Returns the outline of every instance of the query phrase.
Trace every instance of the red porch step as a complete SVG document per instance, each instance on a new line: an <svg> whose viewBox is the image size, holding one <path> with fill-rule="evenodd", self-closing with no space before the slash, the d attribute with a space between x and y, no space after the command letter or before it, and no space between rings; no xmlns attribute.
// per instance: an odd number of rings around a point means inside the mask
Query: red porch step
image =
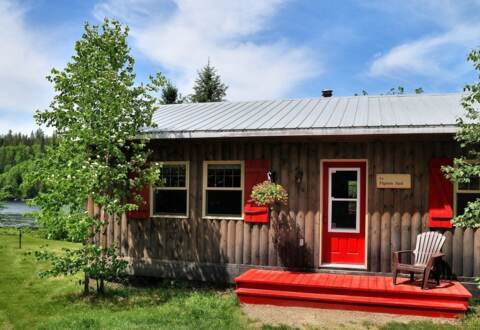
<svg viewBox="0 0 480 330"><path fill-rule="evenodd" d="M236 292L240 301L244 303L324 308L333 309L365 311L450 318L457 317L464 314L468 308L468 301L472 296L458 281L442 281L440 285L423 291L418 285L410 283L405 279L399 279L399 284L394 286L390 277L376 276L341 275L318 273L300 273L251 269L235 279L237 286Z"/></svg>

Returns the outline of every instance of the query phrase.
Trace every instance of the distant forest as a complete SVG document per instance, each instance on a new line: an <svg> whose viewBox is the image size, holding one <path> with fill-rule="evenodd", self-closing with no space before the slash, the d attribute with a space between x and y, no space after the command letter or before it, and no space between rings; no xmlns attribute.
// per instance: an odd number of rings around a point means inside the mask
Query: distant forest
<svg viewBox="0 0 480 330"><path fill-rule="evenodd" d="M47 137L41 129L29 134L14 133L11 131L4 135L0 135L0 193L2 193L10 200L23 200L31 198L37 195L41 187L37 187L27 186L24 182L24 176L32 166L34 160L44 154L46 145L55 143L56 139L55 135Z"/></svg>

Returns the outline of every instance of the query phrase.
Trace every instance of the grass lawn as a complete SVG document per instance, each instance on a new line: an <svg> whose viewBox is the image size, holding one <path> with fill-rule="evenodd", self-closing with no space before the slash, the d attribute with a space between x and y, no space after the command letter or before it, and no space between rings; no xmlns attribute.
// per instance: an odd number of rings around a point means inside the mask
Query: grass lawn
<svg viewBox="0 0 480 330"><path fill-rule="evenodd" d="M195 288L164 282L154 287L109 286L107 294L102 298L84 297L80 294L81 287L78 283L78 278L40 279L37 274L46 266L37 262L29 252L36 251L41 245L48 245L48 249L59 250L63 247L74 247L75 244L57 241L48 241L31 234L24 235L23 248L19 251L16 231L0 229L0 329L156 329L160 328L171 329L245 329L258 328L260 324L247 319L238 305L233 291L208 288ZM480 329L480 318L475 312L454 326L450 325L440 326L429 322L411 323L406 325L393 323L383 326L382 329L453 329L458 327L464 329ZM263 329L289 329L284 326L279 327L264 325Z"/></svg>

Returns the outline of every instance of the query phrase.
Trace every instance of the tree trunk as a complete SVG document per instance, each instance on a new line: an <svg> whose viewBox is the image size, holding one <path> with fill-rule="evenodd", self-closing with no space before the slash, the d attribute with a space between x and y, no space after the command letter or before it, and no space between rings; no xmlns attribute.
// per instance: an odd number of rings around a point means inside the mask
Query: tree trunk
<svg viewBox="0 0 480 330"><path fill-rule="evenodd" d="M98 289L98 293L103 294L104 294L105 289L104 284L104 279L100 279L100 284Z"/></svg>
<svg viewBox="0 0 480 330"><path fill-rule="evenodd" d="M88 276L88 275L85 274L84 281L84 295L88 295L89 293L89 280L90 280Z"/></svg>
<svg viewBox="0 0 480 330"><path fill-rule="evenodd" d="M88 216L92 218L94 217L94 203L93 199L91 195L89 195L87 199L87 203L86 207ZM89 292L90 279L86 273L85 272L84 279L84 294L88 296ZM87 237L86 244L93 244L93 234L94 228L90 228L89 232L91 236Z"/></svg>

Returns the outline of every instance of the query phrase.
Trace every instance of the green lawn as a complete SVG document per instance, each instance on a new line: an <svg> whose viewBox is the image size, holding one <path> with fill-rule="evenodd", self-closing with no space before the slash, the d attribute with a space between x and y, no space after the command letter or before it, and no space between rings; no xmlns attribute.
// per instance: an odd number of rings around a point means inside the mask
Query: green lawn
<svg viewBox="0 0 480 330"><path fill-rule="evenodd" d="M45 265L37 263L34 257L29 253L44 245L53 250L59 250L63 247L72 247L76 244L57 241L47 241L30 234L25 235L22 249L18 250L18 237L15 231L0 229L0 329L154 329L162 328L169 329L244 329L257 328L259 324L248 320L242 313L236 301L233 291L208 288L195 288L164 282L153 287L109 286L107 294L103 298L84 297L80 295L81 287L78 283L78 279L69 278L49 279L40 279L37 274ZM405 325L389 324L382 329L449 329L453 326L444 326L440 327L429 322ZM480 318L474 313L458 326L464 329L480 329ZM278 327L264 326L263 329L288 329L288 327Z"/></svg>
<svg viewBox="0 0 480 330"><path fill-rule="evenodd" d="M60 329L71 328L75 329L164 328L172 329L181 328L212 329L241 329L249 327L248 320L242 315L232 290L197 289L174 287L168 282L154 288L110 287L106 296L102 298L84 298L79 293L82 287L78 285L78 279L66 278L41 280L36 274L45 266L36 262L33 256L27 253L37 249L42 245L46 245L53 250L75 246L74 244L56 241L47 241L31 235L25 235L22 250L18 249L16 232L0 230L0 328L29 329Z"/></svg>

